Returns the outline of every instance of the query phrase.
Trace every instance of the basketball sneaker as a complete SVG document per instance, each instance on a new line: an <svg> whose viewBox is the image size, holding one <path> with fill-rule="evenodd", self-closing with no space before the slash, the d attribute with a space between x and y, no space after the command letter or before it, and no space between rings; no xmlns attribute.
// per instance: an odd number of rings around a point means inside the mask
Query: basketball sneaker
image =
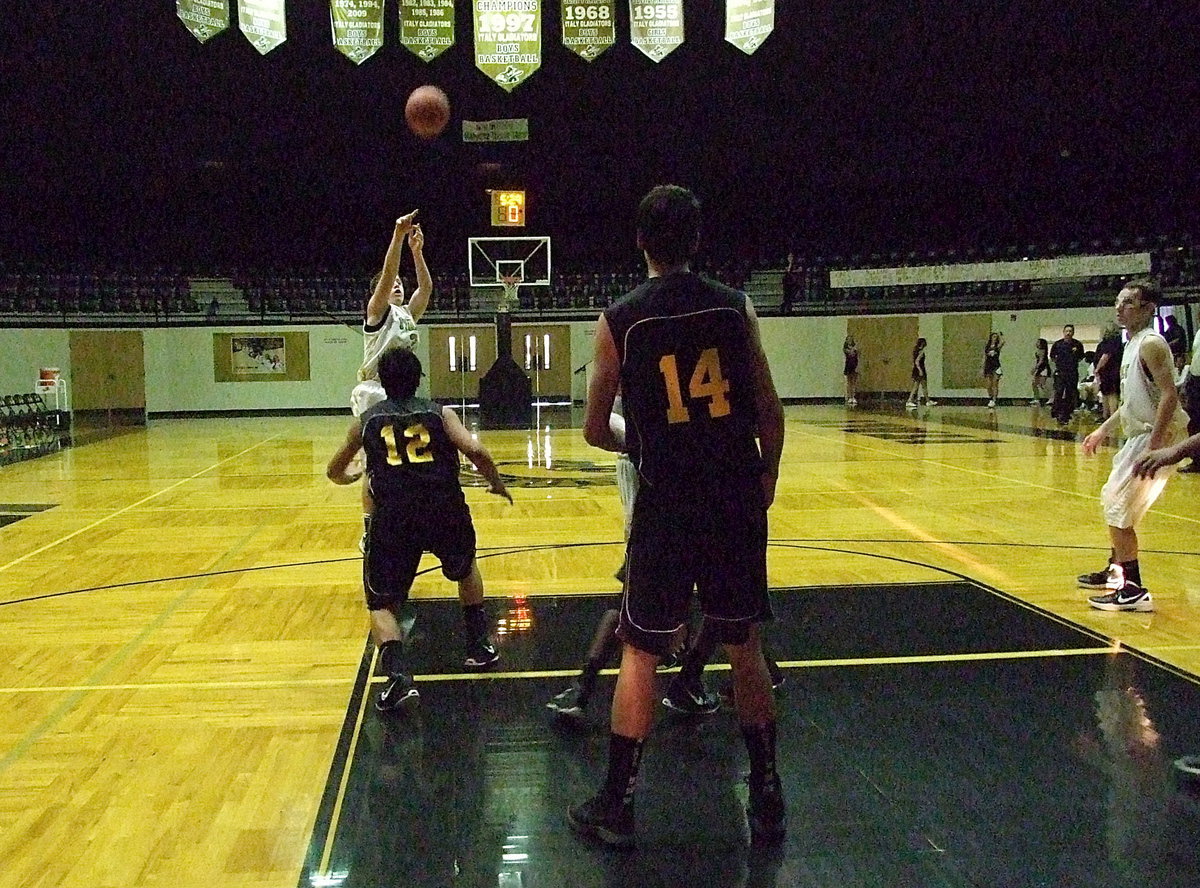
<svg viewBox="0 0 1200 888"><path fill-rule="evenodd" d="M1123 578L1120 566L1110 563L1105 570L1081 575L1077 579L1081 588L1114 590L1120 587Z"/></svg>
<svg viewBox="0 0 1200 888"><path fill-rule="evenodd" d="M664 706L677 713L690 716L705 716L714 714L720 707L720 699L718 695L708 690L702 683L690 684L676 680L671 682L662 701Z"/></svg>
<svg viewBox="0 0 1200 888"><path fill-rule="evenodd" d="M1089 604L1094 608L1109 611L1125 611L1152 612L1154 608L1150 594L1146 589L1137 584L1126 580L1120 587L1104 595L1088 597Z"/></svg>
<svg viewBox="0 0 1200 888"><path fill-rule="evenodd" d="M917 405L915 402L910 400L911 401L907 401L905 405L906 409L916 409Z"/></svg>
<svg viewBox="0 0 1200 888"><path fill-rule="evenodd" d="M937 406L938 402L935 400L927 398L925 402L925 406Z"/></svg>
<svg viewBox="0 0 1200 888"><path fill-rule="evenodd" d="M585 717L585 708L580 702L581 689L578 684L573 684L544 704L550 710L558 717L574 721L582 721Z"/></svg>
<svg viewBox="0 0 1200 888"><path fill-rule="evenodd" d="M760 782L750 778L749 803L747 807L747 817L749 825L752 845L758 847L778 844L784 839L786 832L786 807L783 799L781 783L777 775L773 775L769 780Z"/></svg>
<svg viewBox="0 0 1200 888"><path fill-rule="evenodd" d="M568 823L576 832L597 838L606 844L618 848L631 848L634 843L634 826L632 805L626 805L608 800L603 794L599 794L580 804L569 807L567 814Z"/></svg>
<svg viewBox="0 0 1200 888"><path fill-rule="evenodd" d="M414 706L419 700L419 694L411 677L401 672L389 677L383 688L378 695L375 702L376 709L382 712L393 712L403 709L407 710Z"/></svg>
<svg viewBox="0 0 1200 888"><path fill-rule="evenodd" d="M481 670L489 668L499 661L500 656L494 644L489 636L484 635L474 639L468 640L466 655L463 662L465 669Z"/></svg>

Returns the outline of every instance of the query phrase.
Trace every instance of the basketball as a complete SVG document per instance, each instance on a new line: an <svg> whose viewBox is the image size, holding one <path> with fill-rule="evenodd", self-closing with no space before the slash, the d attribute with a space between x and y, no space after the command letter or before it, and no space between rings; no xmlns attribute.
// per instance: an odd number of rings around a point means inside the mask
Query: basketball
<svg viewBox="0 0 1200 888"><path fill-rule="evenodd" d="M450 105L446 93L438 87L430 85L422 85L413 90L406 102L405 115L408 125L414 134L423 139L433 139L445 129L450 117Z"/></svg>

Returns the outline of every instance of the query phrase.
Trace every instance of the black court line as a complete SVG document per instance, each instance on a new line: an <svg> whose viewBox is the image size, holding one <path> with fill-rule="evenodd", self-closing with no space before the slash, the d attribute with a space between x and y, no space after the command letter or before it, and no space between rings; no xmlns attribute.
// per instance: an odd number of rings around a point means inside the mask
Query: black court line
<svg viewBox="0 0 1200 888"><path fill-rule="evenodd" d="M648 746L638 804L638 852L619 856L570 835L562 811L594 790L605 767L607 696L597 699L590 730L555 731L542 704L566 683L564 677L462 682L425 674L415 718L382 717L368 709L352 750L348 717L321 811L341 810L338 822L318 819L300 885L433 885L712 886L858 885L937 886L1126 885L1125 863L1105 844L1120 834L1124 812L1112 799L1120 777L1154 790L1152 810L1135 804L1130 816L1174 842L1172 854L1143 862L1156 886L1195 886L1200 875L1195 842L1178 842L1200 823L1200 806L1179 812L1189 801L1169 787L1169 760L1200 736L1200 688L1135 657L1095 646L1095 635L1056 621L976 582L952 581L923 585L775 590L780 621L766 631L781 660L805 660L808 668L792 670L780 710L780 766L790 802L792 826L786 846L772 857L746 853L740 817L742 756L735 723L725 714L699 723L660 719ZM504 640L505 671L577 664L604 599L535 599L531 637ZM415 606L427 638L417 640L413 667L454 670L455 604L423 601ZM957 653L949 663L886 663L886 655ZM1157 739L1140 753L1124 754L1149 722ZM370 678L361 667L350 711L356 713ZM861 668L821 667L820 660L841 664L845 655L860 658ZM1004 659L1003 653L1042 652L1032 659ZM326 870L312 868L326 854Z"/></svg>

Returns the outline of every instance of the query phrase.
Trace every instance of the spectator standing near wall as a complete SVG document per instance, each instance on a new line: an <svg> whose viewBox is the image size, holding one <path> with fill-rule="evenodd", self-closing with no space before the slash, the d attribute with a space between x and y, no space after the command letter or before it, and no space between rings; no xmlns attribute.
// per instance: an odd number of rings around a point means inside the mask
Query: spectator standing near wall
<svg viewBox="0 0 1200 888"><path fill-rule="evenodd" d="M1063 327L1063 336L1052 345L1050 352L1050 358L1054 368L1054 391L1052 414L1059 424L1066 425L1078 405L1079 363L1084 357L1084 346L1074 338L1074 325L1068 324Z"/></svg>

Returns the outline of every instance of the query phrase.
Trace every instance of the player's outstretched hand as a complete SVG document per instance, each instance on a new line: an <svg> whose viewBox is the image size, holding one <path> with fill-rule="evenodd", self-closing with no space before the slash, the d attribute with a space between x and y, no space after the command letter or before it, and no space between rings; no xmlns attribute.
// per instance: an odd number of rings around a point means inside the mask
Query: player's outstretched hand
<svg viewBox="0 0 1200 888"><path fill-rule="evenodd" d="M396 233L400 235L407 234L413 227L415 223L415 219L419 211L418 208L414 210L396 220Z"/></svg>
<svg viewBox="0 0 1200 888"><path fill-rule="evenodd" d="M414 223L411 227L409 238L409 245L413 253L417 254L422 251L424 243L424 238L422 229L420 224Z"/></svg>
<svg viewBox="0 0 1200 888"><path fill-rule="evenodd" d="M492 494L506 498L510 504L513 504L512 496L504 485L501 483L489 487L488 492Z"/></svg>
<svg viewBox="0 0 1200 888"><path fill-rule="evenodd" d="M1094 455L1102 441L1104 436L1096 434L1098 430L1094 430L1085 437L1081 444L1081 449L1084 455Z"/></svg>

